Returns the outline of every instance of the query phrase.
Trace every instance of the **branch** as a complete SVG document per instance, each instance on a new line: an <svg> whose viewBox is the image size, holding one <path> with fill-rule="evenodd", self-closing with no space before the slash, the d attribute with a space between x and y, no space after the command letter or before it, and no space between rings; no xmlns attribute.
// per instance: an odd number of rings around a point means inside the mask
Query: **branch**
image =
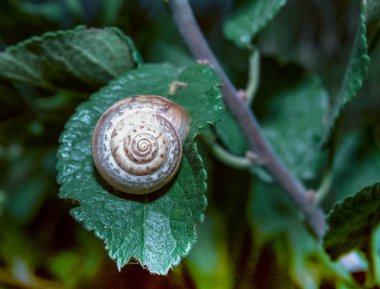
<svg viewBox="0 0 380 289"><path fill-rule="evenodd" d="M225 102L234 115L247 139L250 146L250 150L254 151L260 158L266 168L280 185L296 203L314 234L320 239L324 233L325 223L325 219L322 210L315 206L310 193L283 165L263 136L259 125L251 110L237 95L237 91L231 81L225 73L218 61L209 47L195 19L188 0L169 0L169 6L172 12L172 16L187 46L195 59L203 61L207 61L210 65L220 76L223 86L222 91Z"/></svg>

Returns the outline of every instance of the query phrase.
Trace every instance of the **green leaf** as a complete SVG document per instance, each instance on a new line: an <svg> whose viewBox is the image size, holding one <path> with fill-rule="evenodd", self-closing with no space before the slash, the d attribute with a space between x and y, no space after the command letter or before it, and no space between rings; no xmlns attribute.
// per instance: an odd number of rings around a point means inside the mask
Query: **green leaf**
<svg viewBox="0 0 380 289"><path fill-rule="evenodd" d="M0 225L1 231L6 233L0 234L0 258L2 261L2 266L10 268L18 260L19 260L27 264L29 268L33 268L38 262L40 264L41 257L38 249L35 243L35 239L31 240L30 236L25 236L27 235L24 228L17 227L6 215L0 219Z"/></svg>
<svg viewBox="0 0 380 289"><path fill-rule="evenodd" d="M74 16L80 19L85 21L84 13L81 1L79 0L68 0L64 3L66 4L68 9L71 13Z"/></svg>
<svg viewBox="0 0 380 289"><path fill-rule="evenodd" d="M53 30L57 29L57 25L56 25L44 18L34 15L28 13L22 9L22 5L26 1L18 1L8 0L0 1L0 46L3 51L4 44L12 44L27 38L31 35L37 35L49 30Z"/></svg>
<svg viewBox="0 0 380 289"><path fill-rule="evenodd" d="M256 0L246 5L236 12L232 16L226 23L224 27L224 32L226 37L234 42L241 47L245 47L249 45L256 34L270 22L279 11L286 3L286 0Z"/></svg>
<svg viewBox="0 0 380 289"><path fill-rule="evenodd" d="M14 46L8 47L4 52L0 53L0 77L12 81L18 81L49 89L60 88L83 90L96 90L112 79L131 69L135 68L141 61L131 39L127 37L117 28L107 28L101 29L81 27L72 30L49 32L39 37L33 37Z"/></svg>
<svg viewBox="0 0 380 289"><path fill-rule="evenodd" d="M198 289L207 289L212 288L227 289L232 288L233 280L231 261L229 257L227 239L229 230L226 230L225 224L222 220L221 216L214 211L208 212L208 214L205 222L199 226L199 237L197 242L187 259L188 268Z"/></svg>
<svg viewBox="0 0 380 289"><path fill-rule="evenodd" d="M6 204L7 200L7 197L5 191L1 190L0 191L0 219L3 214L4 208Z"/></svg>
<svg viewBox="0 0 380 289"><path fill-rule="evenodd" d="M60 140L61 144L58 154L58 181L62 186L59 196L77 201L81 204L70 212L87 229L92 231L105 242L111 258L116 261L118 268L123 267L133 256L152 272L165 275L171 267L179 263L181 258L188 253L196 239L194 225L203 220L206 203L206 171L202 160L197 151L197 143L193 140L200 128L220 119L223 105L219 89L219 81L212 69L207 66L194 64L179 72L174 67L167 65L146 65L122 76L97 93L92 95L89 101L79 106L77 111L69 121ZM169 97L186 108L191 115L191 128L184 147L184 154L176 180L161 196L154 196L119 197L108 191L95 172L91 155L91 138L96 123L102 113L114 103L129 96L143 94L155 94ZM169 89L174 81L186 82L186 86L179 88L175 95L169 96Z"/></svg>
<svg viewBox="0 0 380 289"><path fill-rule="evenodd" d="M373 230L370 241L370 247L369 252L366 253L369 255L368 258L371 262L371 266L372 272L370 272L372 280L376 285L380 285L380 224L377 224L377 225Z"/></svg>
<svg viewBox="0 0 380 289"><path fill-rule="evenodd" d="M64 13L66 12L63 3L57 2L52 2L33 3L27 2L22 2L21 5L22 10L27 13L33 15L43 17L52 21L54 21L58 22L64 18L65 17Z"/></svg>
<svg viewBox="0 0 380 289"><path fill-rule="evenodd" d="M51 187L51 184L45 175L40 173L24 181L22 186L11 192L11 196L7 203L7 208L9 215L20 223L25 223L30 220L35 216L42 205L48 191Z"/></svg>
<svg viewBox="0 0 380 289"><path fill-rule="evenodd" d="M273 184L268 184L257 180L252 187L251 197L249 201L248 211L249 221L253 229L256 240L261 244L268 242L273 239L286 232L292 227L294 222L297 222L297 216L294 212L295 210L294 206L289 199L285 196L283 191Z"/></svg>
<svg viewBox="0 0 380 289"><path fill-rule="evenodd" d="M218 136L225 147L232 153L237 155L244 156L248 150L249 146L245 137L240 127L230 111L227 108L224 112L223 118L221 122L217 123L215 127L217 132Z"/></svg>
<svg viewBox="0 0 380 289"><path fill-rule="evenodd" d="M28 225L38 213L46 200L49 193L56 189L56 184L52 178L55 174L55 159L56 147L49 148L41 146L37 149L32 147L32 144L30 143L24 147L21 143L10 143L2 142L0 149L0 159L2 175L0 178L0 187L7 197L4 206L4 211L9 220L13 221L19 225ZM54 163L50 170L51 163ZM2 134L5 132L0 130Z"/></svg>
<svg viewBox="0 0 380 289"><path fill-rule="evenodd" d="M305 80L294 87L274 96L270 106L268 116L262 121L264 133L277 152L290 170L299 177L303 179L309 179L313 178L318 167L321 156L320 143L324 130L323 123L328 107L328 95L318 78L314 77ZM216 130L223 144L230 151L238 155L244 155L248 149L248 144L237 123L229 111L225 110L222 122L216 124ZM261 170L256 167L250 171L257 175L261 180L270 181L265 171Z"/></svg>
<svg viewBox="0 0 380 289"><path fill-rule="evenodd" d="M179 73L175 80L176 81L190 87L183 88L179 87L176 93L169 98L186 108L190 114L191 118L191 126L187 140L193 140L201 128L207 127L209 124L213 124L222 120L222 113L224 110L224 102L222 101L219 89L219 78L214 72L214 71L202 65L191 65L180 73ZM194 97L194 95L199 95L202 97Z"/></svg>
<svg viewBox="0 0 380 289"><path fill-rule="evenodd" d="M346 105L355 97L359 89L360 89L367 74L370 61L368 53L368 47L366 33L366 22L367 18L366 9L366 0L361 0L361 6L360 19L355 38L349 61L346 68L345 74L338 93L331 117L330 118L327 133L324 142L328 142L335 128L338 119Z"/></svg>
<svg viewBox="0 0 380 289"><path fill-rule="evenodd" d="M328 278L341 280L350 283L352 282L351 277L338 265L332 264L327 256L323 251L315 240L305 228L298 215L298 211L294 204L288 197L285 192L275 185L256 181L252 187L248 210L248 219L254 235L260 246L272 243L278 259L282 261L283 268L289 275L292 280L301 288L320 288L322 278Z"/></svg>
<svg viewBox="0 0 380 289"><path fill-rule="evenodd" d="M155 62L162 62L162 61L170 63L178 67L183 67L192 63L194 61L184 48L178 43L171 43L170 39L165 39L163 35L159 34L155 36L155 39L152 39L147 54L147 58ZM161 32L163 33L168 34L168 28L165 27L165 32ZM164 35L168 38L170 38L166 35Z"/></svg>
<svg viewBox="0 0 380 289"><path fill-rule="evenodd" d="M48 259L50 273L60 282L65 285L65 288L72 288L85 287L86 282L95 279L102 263L103 257L102 244L89 233L78 228L75 238L75 242L76 246L70 250L59 251L59 252Z"/></svg>
<svg viewBox="0 0 380 289"><path fill-rule="evenodd" d="M102 22L107 25L111 25L115 23L122 9L125 2L124 0L112 0L114 1L101 0L100 2L102 7L101 11L102 15Z"/></svg>
<svg viewBox="0 0 380 289"><path fill-rule="evenodd" d="M337 149L335 156L333 171L334 178L333 191L335 194L335 200L342 200L348 196L353 195L369 184L375 183L379 181L380 161L380 151L376 148L367 145L363 145L362 140L367 139L367 131L362 134L356 131L347 134Z"/></svg>
<svg viewBox="0 0 380 289"><path fill-rule="evenodd" d="M380 15L380 1L378 0L367 0L367 7L366 11L368 19L369 20L376 19L376 18L378 19Z"/></svg>
<svg viewBox="0 0 380 289"><path fill-rule="evenodd" d="M270 106L268 116L263 122L264 132L267 138L286 165L295 175L303 179L309 179L313 178L318 167L321 156L320 143L324 131L323 124L324 119L328 106L328 95L318 78L309 78L300 83L296 86L274 97Z"/></svg>
<svg viewBox="0 0 380 289"><path fill-rule="evenodd" d="M371 234L380 221L380 201L380 183L377 183L372 186L366 187L356 194L356 195L348 197L341 202L337 203L331 211L327 219L328 225L328 230L324 239L324 246L326 250L334 260L344 253L356 248L366 251L370 242L370 238Z"/></svg>

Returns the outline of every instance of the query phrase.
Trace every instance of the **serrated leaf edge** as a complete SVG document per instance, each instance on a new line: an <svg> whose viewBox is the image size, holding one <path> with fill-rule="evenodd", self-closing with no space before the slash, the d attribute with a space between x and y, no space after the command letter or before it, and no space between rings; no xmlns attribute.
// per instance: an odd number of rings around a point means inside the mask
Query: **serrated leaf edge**
<svg viewBox="0 0 380 289"><path fill-rule="evenodd" d="M368 194L375 195L377 194L380 201L380 181L371 185L367 186L363 188L358 192L352 196L348 196L342 200L337 202L330 211L326 217L327 225L327 229L325 234L323 238L323 246L326 250L327 248L325 244L330 232L330 224L335 218L339 218L340 211L345 210L351 208L355 204L360 203L364 201L368 198Z"/></svg>
<svg viewBox="0 0 380 289"><path fill-rule="evenodd" d="M193 230L194 238L190 239L183 253L178 255L176 259L172 262L166 271L157 272L153 272L149 270L149 266L142 263L135 255L130 258L135 258L144 268L148 269L151 273L164 274L164 275L173 267L179 264L184 257L187 256L190 250L197 241L196 225L204 221L205 217L205 212L207 205L207 199L205 195L207 188L207 173L204 161L198 151L198 146L195 139L202 127L216 123L213 121L206 123L197 129L191 142L185 141L187 142L183 145L188 147L188 149L192 150L193 156L188 155L184 149L184 152L190 160L194 155L201 168L197 173L203 175L199 178L203 180L199 187L202 191L203 195L201 197L200 203L202 212L199 217L195 222ZM64 188L64 182L61 178L57 177L57 181L61 186L59 194L59 198L68 198L79 202L79 204L70 210L70 215L76 220L85 228L93 232L98 238L102 240L110 258L115 261L119 271L128 263L123 262L113 255L105 240L95 229L85 224L83 220L76 215L75 209L80 206L80 202L66 195L63 190ZM70 133L70 123L73 118L75 118L78 112L86 108L94 97L94 95L102 92L102 90L106 90L108 86L112 86L114 82L119 81L116 79L110 82L107 86L102 88L96 93L92 94L86 102L82 103L76 108L75 112L65 124L65 128L59 139L60 146L57 152L58 159L63 144L63 140L67 133ZM207 95L211 94L219 99L223 98L219 90L220 84L218 85L212 86L210 90L206 92ZM60 167L59 162L57 162L57 170L59 171L63 170ZM183 70L177 70L177 76L181 71ZM130 75L131 71L125 73ZM167 65L171 68L173 66ZM145 65L149 67L149 64ZM221 120L221 117L217 121ZM161 64L166 65L168 64Z"/></svg>
<svg viewBox="0 0 380 289"><path fill-rule="evenodd" d="M362 0L361 4L359 22L356 33L353 46L350 55L340 89L338 93L337 101L333 107L332 112L327 129L325 138L322 142L322 144L327 144L330 140L336 128L336 123L339 117L346 107L349 102L355 97L362 86L368 73L369 68L370 58L368 54L368 45L367 41L366 34L367 29L366 24L367 17L366 12L366 0ZM355 55L357 48L361 46L364 54L360 56L361 67L360 72L361 70L360 78L355 80L347 81L352 68L352 62L351 62L353 55ZM350 95L349 99L342 98L342 96L347 89L351 90L348 94ZM348 88L344 86L348 83Z"/></svg>
<svg viewBox="0 0 380 289"><path fill-rule="evenodd" d="M224 33L227 39L228 39L233 42L239 46L245 47L249 47L249 44L256 35L270 22L287 2L287 0L279 0L275 5L275 9L272 9L271 13L268 13L267 16L264 21L261 22L260 25L257 25L257 30L253 33L249 33L249 39L246 39L242 40L240 35L240 39L236 39L231 35L229 26L231 25L230 22L239 17L240 17L245 14L243 9L239 10L236 14L231 16L227 21L223 28ZM256 20L252 19L248 22L253 22ZM253 26L253 24L250 25Z"/></svg>

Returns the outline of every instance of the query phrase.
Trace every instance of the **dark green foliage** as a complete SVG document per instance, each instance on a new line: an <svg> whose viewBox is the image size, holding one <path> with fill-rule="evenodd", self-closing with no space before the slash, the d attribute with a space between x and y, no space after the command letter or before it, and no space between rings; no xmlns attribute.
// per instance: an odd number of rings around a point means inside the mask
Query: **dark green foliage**
<svg viewBox="0 0 380 289"><path fill-rule="evenodd" d="M10 80L18 81L49 89L58 88L92 90L100 87L123 72L134 68L139 64L140 59L132 41L116 28L96 29L87 29L83 26L70 31L49 32L40 37L34 37L15 46L10 47L0 54L0 77Z"/></svg>
<svg viewBox="0 0 380 289"><path fill-rule="evenodd" d="M323 123L326 117L326 113L328 105L328 95L318 78L311 78L303 81L293 88L274 96L273 100L269 109L269 117L263 121L264 132L276 151L291 171L300 178L305 179L311 179L315 177L322 156L322 152L320 146L324 130Z"/></svg>
<svg viewBox="0 0 380 289"><path fill-rule="evenodd" d="M371 236L377 227L380 221L379 208L380 204L378 201L380 197L380 184L377 183L370 187L366 187L353 196L348 197L341 202L335 205L328 217L328 221L329 229L324 239L324 246L331 257L335 259L344 253L348 252L356 248L362 249L367 253L371 240Z"/></svg>
<svg viewBox="0 0 380 289"><path fill-rule="evenodd" d="M254 0L190 1L203 32L237 89L247 88L250 100L245 100L256 116L268 141L280 160L310 191L310 202L321 206L328 216L328 228L322 244L313 238L296 206L266 169L246 158L249 146L237 120L223 104L219 79L208 65L195 64L179 35L163 0L1 0L0 9L0 288L79 289L94 288L181 288L340 289L377 288L380 284L379 224L380 140L379 94L380 52L380 5L378 0L324 0L318 1L290 0ZM100 115L116 101L135 94L158 94L169 98L186 108L191 116L191 129L184 147L184 156L178 174L172 183L157 194L142 198L115 193L96 172L91 157L92 131ZM168 93L174 81L182 83L172 95Z"/></svg>
<svg viewBox="0 0 380 289"><path fill-rule="evenodd" d="M282 7L286 4L286 0L258 0L247 4L235 13L226 23L224 27L224 32L227 38L234 41L237 45L242 46L248 46L251 42L253 37L268 23L269 23Z"/></svg>
<svg viewBox="0 0 380 289"><path fill-rule="evenodd" d="M368 47L366 33L367 10L366 1L361 1L360 19L349 61L347 65L342 83L334 105L328 130L327 131L327 141L331 134L331 130L333 130L336 124L335 124L342 111L345 107L353 98L361 87L365 78L366 77L370 60L368 53Z"/></svg>
<svg viewBox="0 0 380 289"><path fill-rule="evenodd" d="M81 105L67 124L60 140L61 146L58 152L58 182L62 185L60 196L78 201L80 205L72 210L72 215L88 229L92 231L104 241L111 257L116 261L118 268L123 267L133 256L152 272L166 274L170 267L177 264L183 256L187 254L196 237L193 226L204 219L206 182L206 171L202 160L197 151L197 145L194 141L199 129L220 119L223 104L218 90L219 82L215 74L209 67L201 65L192 65L179 72L174 67L167 65L146 65L113 81L109 85L90 97L89 101ZM119 197L105 184L95 172L91 154L91 141L94 128L102 113L114 103L129 96L145 94L166 96L180 104L189 111L192 120L190 132L184 147L184 154L179 171L174 183L164 189L162 196L126 198ZM188 86L181 88L176 95L169 95L170 85L176 80L188 83Z"/></svg>

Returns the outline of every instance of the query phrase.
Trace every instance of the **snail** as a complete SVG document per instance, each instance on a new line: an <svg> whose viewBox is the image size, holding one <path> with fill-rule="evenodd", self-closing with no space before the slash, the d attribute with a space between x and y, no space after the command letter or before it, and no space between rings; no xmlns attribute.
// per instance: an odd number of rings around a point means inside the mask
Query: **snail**
<svg viewBox="0 0 380 289"><path fill-rule="evenodd" d="M96 125L92 140L92 154L95 167L104 180L114 188L122 192L139 195L151 193L161 188L170 182L178 171L182 157L182 146L190 129L190 120L188 112L179 105L163 97L155 95L141 95L129 97L116 103L103 113Z"/></svg>

